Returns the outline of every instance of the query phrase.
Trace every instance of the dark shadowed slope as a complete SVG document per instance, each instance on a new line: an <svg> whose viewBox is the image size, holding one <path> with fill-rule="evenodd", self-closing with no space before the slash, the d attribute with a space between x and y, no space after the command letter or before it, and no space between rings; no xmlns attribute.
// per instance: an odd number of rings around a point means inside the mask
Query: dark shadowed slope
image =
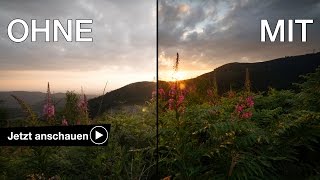
<svg viewBox="0 0 320 180"><path fill-rule="evenodd" d="M103 104L102 104L100 113L104 112L109 109L113 108L117 108L122 106L139 105L143 104L147 101L151 99L152 93L152 91L154 91L156 87L156 83L154 82L136 82L138 83L133 83L125 86L116 90L107 93L103 96L100 96L89 100L89 109L90 115L91 117L95 117L98 113L101 100L102 97L103 99Z"/></svg>
<svg viewBox="0 0 320 180"><path fill-rule="evenodd" d="M188 85L195 85L199 91L205 92L210 87L215 75L218 85L218 89L221 94L227 92L231 86L233 90L240 89L244 87L245 76L246 68L248 68L250 76L251 86L253 91L266 91L270 87L277 89L291 89L295 87L291 84L301 81L300 75L304 75L308 73L314 72L317 67L320 66L320 53L316 53L312 54L309 54L297 56L287 57L277 59L263 62L251 63L232 63L224 65L215 69L214 71L204 74L193 79L183 81Z"/></svg>

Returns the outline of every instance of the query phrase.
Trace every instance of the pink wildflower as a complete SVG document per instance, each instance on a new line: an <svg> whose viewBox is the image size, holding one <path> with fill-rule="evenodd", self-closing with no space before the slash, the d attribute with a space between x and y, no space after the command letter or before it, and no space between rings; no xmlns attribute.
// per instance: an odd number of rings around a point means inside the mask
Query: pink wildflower
<svg viewBox="0 0 320 180"><path fill-rule="evenodd" d="M171 97L175 97L175 96L177 92L177 88L174 86L173 85L169 91L169 96Z"/></svg>
<svg viewBox="0 0 320 180"><path fill-rule="evenodd" d="M169 99L168 104L169 102L169 110L173 110L174 108L174 99L170 98L172 99Z"/></svg>
<svg viewBox="0 0 320 180"><path fill-rule="evenodd" d="M183 103L183 102L185 98L185 96L181 94L180 96L179 94L178 101L177 102L178 106Z"/></svg>
<svg viewBox="0 0 320 180"><path fill-rule="evenodd" d="M44 116L47 116L45 117L50 118L54 116L55 114L55 108L53 104L52 103L51 97L50 86L48 82L47 92L46 103L43 108L43 112Z"/></svg>
<svg viewBox="0 0 320 180"><path fill-rule="evenodd" d="M158 94L160 98L163 98L165 96L165 92L163 88L159 88L158 90ZM152 99L155 99L156 97L156 91L154 91L156 90L152 91Z"/></svg>
<svg viewBox="0 0 320 180"><path fill-rule="evenodd" d="M252 112L245 112L240 116L243 118L247 119L252 117Z"/></svg>
<svg viewBox="0 0 320 180"><path fill-rule="evenodd" d="M81 111L87 113L88 109L88 104L86 95L83 93L81 94L83 94L79 102L78 101L78 106Z"/></svg>
<svg viewBox="0 0 320 180"><path fill-rule="evenodd" d="M55 110L54 106L50 104L46 104L45 106L44 104L44 114L48 116L47 117L51 118L52 117L55 115Z"/></svg>
<svg viewBox="0 0 320 180"><path fill-rule="evenodd" d="M246 98L246 102L248 107L253 107L254 106L254 102L252 97L251 96Z"/></svg>
<svg viewBox="0 0 320 180"><path fill-rule="evenodd" d="M208 96L213 96L213 94L212 90L208 89L207 92Z"/></svg>
<svg viewBox="0 0 320 180"><path fill-rule="evenodd" d="M170 89L168 95L169 93L168 108L170 110L174 110L178 112L183 112L184 106L183 104L185 100L187 94L187 90L183 89L186 87L181 87L181 85L179 89L175 83L174 85L172 85ZM165 93L162 89L161 92L164 96L165 94Z"/></svg>
<svg viewBox="0 0 320 180"><path fill-rule="evenodd" d="M68 126L68 121L64 118L63 117L62 124L64 126Z"/></svg>
<svg viewBox="0 0 320 180"><path fill-rule="evenodd" d="M150 99L155 99L156 97L156 91L154 91L156 90L152 91L152 98Z"/></svg>
<svg viewBox="0 0 320 180"><path fill-rule="evenodd" d="M169 96L172 97L174 97L176 95L176 91L172 89L169 91Z"/></svg>
<svg viewBox="0 0 320 180"><path fill-rule="evenodd" d="M165 96L165 92L163 88L160 88L158 91L158 92L161 97Z"/></svg>
<svg viewBox="0 0 320 180"><path fill-rule="evenodd" d="M239 105L239 103L236 107L236 111L239 113L241 113L242 112L244 108L243 105Z"/></svg>
<svg viewBox="0 0 320 180"><path fill-rule="evenodd" d="M239 104L235 106L235 112L237 113L238 117L245 119L251 118L253 114L251 108L253 108L254 104L253 98L250 96L244 99L242 98L240 98L240 102Z"/></svg>

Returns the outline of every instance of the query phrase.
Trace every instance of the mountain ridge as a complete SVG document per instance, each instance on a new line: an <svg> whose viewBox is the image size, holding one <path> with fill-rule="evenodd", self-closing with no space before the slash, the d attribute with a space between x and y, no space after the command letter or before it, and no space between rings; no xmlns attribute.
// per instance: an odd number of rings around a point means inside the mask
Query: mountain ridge
<svg viewBox="0 0 320 180"><path fill-rule="evenodd" d="M303 55L282 57L266 61L249 63L235 62L226 64L214 69L213 71L206 73L190 79L182 80L187 86L196 86L199 92L205 95L208 88L212 87L212 82L215 76L217 81L219 94L222 94L228 91L231 85L233 90L238 90L244 88L245 72L248 67L250 76L251 86L253 91L266 91L270 87L277 89L292 89L296 88L291 83L297 83L303 80L299 77L308 73L314 72L317 67L320 66L320 52L316 53ZM94 97L87 94L89 107L90 116L93 117L97 116L110 109L117 109L125 106L142 105L152 97L152 91L154 91L156 87L156 82L140 81L142 82L135 82L109 92L101 96ZM34 91L8 91L4 92L0 92L0 100L6 100L3 96L4 93L14 106L7 106L10 108L19 108L19 104L9 95L14 94L25 101L29 104L38 107L40 112L42 107L41 105L45 99L45 93ZM54 93L55 100L64 98L65 94L63 93ZM169 82L165 81L159 81L159 87L168 87ZM101 98L103 98L103 103L99 113ZM25 97L18 94L28 93L30 94ZM6 105L2 103L1 106Z"/></svg>
<svg viewBox="0 0 320 180"><path fill-rule="evenodd" d="M294 56L288 56L271 60L259 62L247 63L235 62L226 64L219 67L210 72L200 75L194 78L183 80L187 85L196 85L197 87L202 86L200 88L203 92L211 86L212 84L204 83L210 81L211 81L216 77L219 92L222 94L228 91L231 87L236 89L240 89L243 87L245 78L245 72L248 67L250 76L251 84L254 91L266 91L270 87L277 89L292 89L296 88L291 83L297 83L301 81L300 76L309 73L313 72L320 64L320 52L316 53Z"/></svg>
<svg viewBox="0 0 320 180"><path fill-rule="evenodd" d="M153 92L156 88L156 82L142 81L141 82L137 82L129 84L118 89L111 91L107 93L102 96L99 96L88 101L89 105L89 110L91 118L92 117L94 117L112 108L119 108L125 106L139 105L143 105L146 101L150 100L152 96L152 90ZM103 102L101 106L101 111L99 112L101 100L101 98L103 98Z"/></svg>

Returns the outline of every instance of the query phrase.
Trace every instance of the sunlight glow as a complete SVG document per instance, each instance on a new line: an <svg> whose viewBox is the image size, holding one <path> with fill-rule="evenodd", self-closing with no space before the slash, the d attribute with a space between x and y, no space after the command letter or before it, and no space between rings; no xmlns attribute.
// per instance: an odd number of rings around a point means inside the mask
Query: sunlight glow
<svg viewBox="0 0 320 180"><path fill-rule="evenodd" d="M186 73L184 72L178 71L180 72L175 72L172 77L173 80L181 80L185 79L186 75Z"/></svg>
<svg viewBox="0 0 320 180"><path fill-rule="evenodd" d="M171 69L165 70L161 70L160 68L159 73L159 80L167 81L184 80L194 78L202 74L208 73L209 72L213 70L213 69L195 70L187 70L179 71L177 75L174 76ZM177 77L176 79L174 78Z"/></svg>
<svg viewBox="0 0 320 180"><path fill-rule="evenodd" d="M154 72L148 72L148 71L138 74L133 71L126 70L127 74L116 73L119 71L125 71L123 70L102 69L97 71L0 71L0 82L3 86L0 87L0 91L38 91L45 92L47 82L50 82L50 85L52 85L52 90L56 92L65 92L68 90L75 90L76 92L80 92L82 86L86 93L93 94L102 94L104 86L108 81L107 91L113 90L132 83L142 81L153 81Z"/></svg>
<svg viewBox="0 0 320 180"><path fill-rule="evenodd" d="M179 87L181 90L185 89L186 86L182 81L179 86Z"/></svg>

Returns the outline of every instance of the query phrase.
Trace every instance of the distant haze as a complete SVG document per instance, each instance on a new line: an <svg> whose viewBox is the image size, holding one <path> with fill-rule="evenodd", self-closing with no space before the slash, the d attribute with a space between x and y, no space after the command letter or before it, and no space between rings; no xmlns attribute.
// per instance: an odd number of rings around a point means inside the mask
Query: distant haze
<svg viewBox="0 0 320 180"><path fill-rule="evenodd" d="M95 0L81 0L77 1L65 0L45 0L39 1L33 0L21 1L4 0L0 2L0 91L15 91L19 90L28 91L38 91L45 92L47 83L50 82L52 91L57 92L64 92L67 90L75 90L80 93L81 85L85 92L91 94L101 94L106 82L108 81L107 90L112 90L134 82L143 81L153 81L156 74L156 56L155 52L156 44L156 1L134 0L101 1ZM93 37L93 42L66 42L60 34L60 42L44 42L44 35L40 33L37 38L38 42L31 42L31 36L24 43L14 43L8 38L7 31L8 23L17 17L25 20L31 28L31 19L36 19L39 27L44 27L44 19L59 19L62 24L66 27L67 19L93 19L91 36ZM16 26L14 30L18 35L23 32L21 27ZM52 40L52 34L50 34L50 40Z"/></svg>

